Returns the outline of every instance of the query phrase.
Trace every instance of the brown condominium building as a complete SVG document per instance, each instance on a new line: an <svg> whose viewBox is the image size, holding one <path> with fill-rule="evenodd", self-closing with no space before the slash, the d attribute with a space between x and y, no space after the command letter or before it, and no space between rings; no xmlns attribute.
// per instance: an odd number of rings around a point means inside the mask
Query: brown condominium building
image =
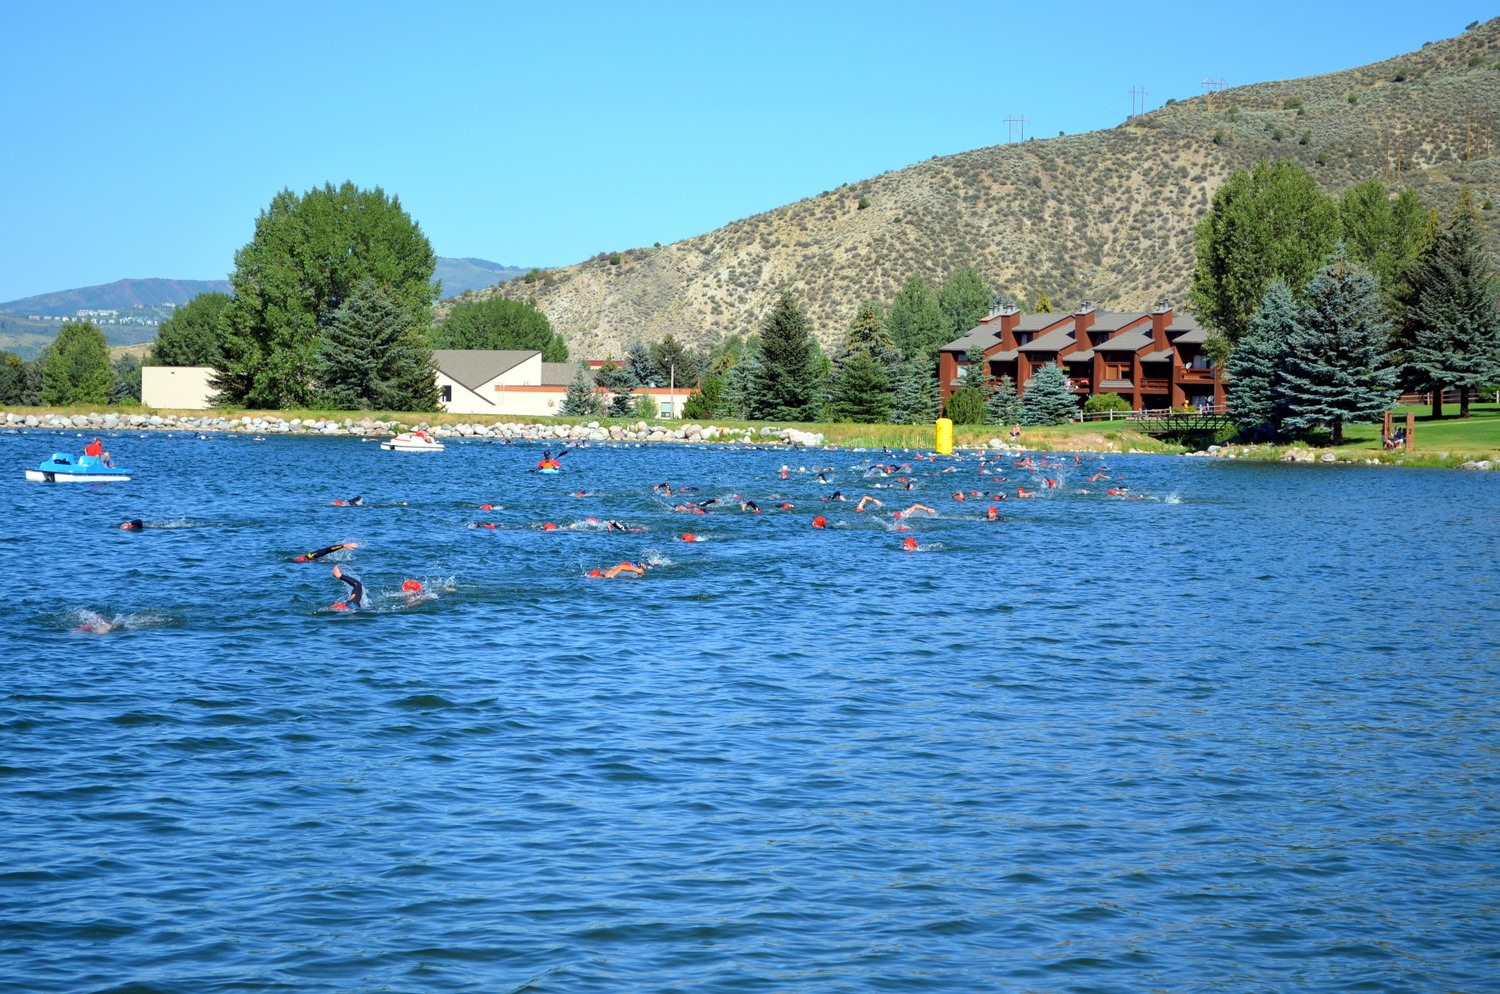
<svg viewBox="0 0 1500 994"><path fill-rule="evenodd" d="M1010 376L1021 396L1034 371L1047 362L1063 365L1073 389L1081 398L1105 392L1122 395L1134 410L1189 406L1224 410L1224 384L1202 350L1208 334L1191 315L1177 315L1165 299L1151 313L1098 311L1086 300L1075 313L1024 314L1012 307L995 309L963 337L944 346L939 352L939 381L942 402L963 385L970 357L982 354L992 377Z"/></svg>

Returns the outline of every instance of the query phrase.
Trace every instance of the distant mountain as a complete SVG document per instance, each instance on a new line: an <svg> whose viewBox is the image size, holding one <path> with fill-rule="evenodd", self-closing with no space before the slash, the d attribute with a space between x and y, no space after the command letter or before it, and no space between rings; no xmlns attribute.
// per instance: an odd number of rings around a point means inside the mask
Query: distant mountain
<svg viewBox="0 0 1500 994"><path fill-rule="evenodd" d="M228 280L123 279L107 284L53 292L0 303L0 314L20 316L73 317L81 310L105 310L126 311L137 308L155 308L180 305L205 292L231 292Z"/></svg>
<svg viewBox="0 0 1500 994"><path fill-rule="evenodd" d="M443 298L452 297L470 291L484 289L523 275L530 269L503 265L476 258L455 259L439 257L434 278L441 281Z"/></svg>
<svg viewBox="0 0 1500 994"><path fill-rule="evenodd" d="M935 287L963 266L974 265L995 289L1011 293L1028 309L1043 293L1058 307L1073 308L1088 300L1101 309L1148 310L1163 296L1181 308L1193 277L1195 226L1208 210L1213 193L1229 176L1264 159L1297 161L1332 194L1373 176L1394 190L1412 188L1427 205L1449 211L1466 185L1481 206L1492 246L1500 242L1500 126L1500 18L1390 60L1326 75L1236 87L1177 101L1106 130L998 145L934 159L828 190L665 247L625 248L485 291L530 301L543 311L576 357L620 356L632 340L657 341L670 332L685 343L703 347L730 335L754 333L780 291L792 291L824 348L837 346L863 300L889 305L906 279L919 275Z"/></svg>
<svg viewBox="0 0 1500 994"><path fill-rule="evenodd" d="M159 324L169 318L175 308L207 292L232 293L231 284L226 280L122 279L109 284L52 292L0 303L0 347L29 358L52 341L65 319L82 318L92 320L102 329L110 346L122 346L154 341ZM439 257L433 279L441 281L445 297L485 288L522 276L529 270L473 258L455 259Z"/></svg>

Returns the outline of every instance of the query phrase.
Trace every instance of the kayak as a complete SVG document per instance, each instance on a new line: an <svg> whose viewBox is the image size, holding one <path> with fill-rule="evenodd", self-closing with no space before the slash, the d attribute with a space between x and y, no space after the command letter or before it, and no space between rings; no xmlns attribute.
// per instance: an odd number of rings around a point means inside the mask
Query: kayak
<svg viewBox="0 0 1500 994"><path fill-rule="evenodd" d="M40 482L114 482L131 480L133 475L129 470L107 464L98 456L84 455L75 458L71 453L54 452L50 458L44 461L35 469L26 469L25 476L26 480Z"/></svg>
<svg viewBox="0 0 1500 994"><path fill-rule="evenodd" d="M444 445L431 436L423 432L403 432L380 443L382 450L391 451L422 451L435 452L444 451Z"/></svg>
<svg viewBox="0 0 1500 994"><path fill-rule="evenodd" d="M548 468L538 468L536 472L544 474L557 474L562 471L558 468L546 467Z"/></svg>

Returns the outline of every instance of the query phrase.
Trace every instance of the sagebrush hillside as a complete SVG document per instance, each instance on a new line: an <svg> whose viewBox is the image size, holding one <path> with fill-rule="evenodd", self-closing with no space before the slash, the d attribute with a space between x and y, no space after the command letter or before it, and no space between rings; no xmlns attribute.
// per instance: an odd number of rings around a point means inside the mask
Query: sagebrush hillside
<svg viewBox="0 0 1500 994"><path fill-rule="evenodd" d="M657 340L669 332L695 346L754 331L780 289L794 291L825 347L839 341L861 300L889 303L904 280L918 274L937 285L956 269L973 264L995 285L1028 305L1044 294L1061 307L1087 299L1111 309L1146 309L1161 297L1184 303L1191 278L1194 227L1207 210L1213 192L1229 175L1264 158L1297 160L1334 193L1373 175L1394 188L1413 187L1429 205L1449 209L1465 184L1488 209L1497 198L1500 97L1500 18L1385 62L1322 76L1238 87L1179 101L1105 131L1007 144L931 160L832 190L668 246L625 250L476 292L534 300L579 357L619 356L632 339ZM1492 236L1500 227L1500 211L1485 210Z"/></svg>

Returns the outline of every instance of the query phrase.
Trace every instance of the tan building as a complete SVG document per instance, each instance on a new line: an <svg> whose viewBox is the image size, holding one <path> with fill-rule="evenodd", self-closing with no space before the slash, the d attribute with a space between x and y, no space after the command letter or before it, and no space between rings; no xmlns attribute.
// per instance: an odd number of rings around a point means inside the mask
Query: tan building
<svg viewBox="0 0 1500 994"><path fill-rule="evenodd" d="M453 414L540 417L560 414L568 389L581 365L593 376L586 364L543 362L539 350L434 350L440 409ZM210 409L212 368L147 366L142 369L142 401L147 407L189 410ZM661 417L679 417L689 389L641 388L635 393L652 395L657 402Z"/></svg>

